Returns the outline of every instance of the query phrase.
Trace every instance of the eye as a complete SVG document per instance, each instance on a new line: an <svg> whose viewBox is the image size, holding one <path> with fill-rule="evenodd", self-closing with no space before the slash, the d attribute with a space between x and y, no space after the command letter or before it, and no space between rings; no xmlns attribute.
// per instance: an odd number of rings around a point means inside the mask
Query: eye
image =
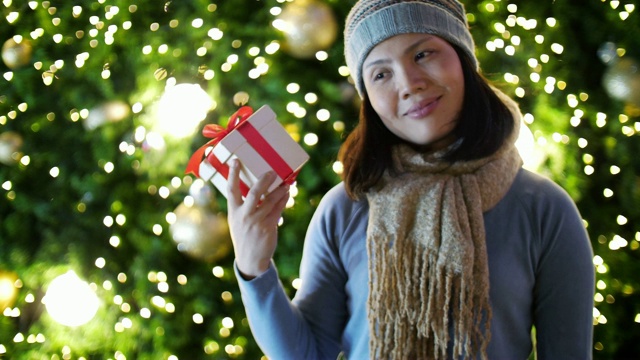
<svg viewBox="0 0 640 360"><path fill-rule="evenodd" d="M423 50L425 51L418 52L415 57L416 60L420 60L425 58L429 56L433 51L427 50Z"/></svg>
<svg viewBox="0 0 640 360"><path fill-rule="evenodd" d="M371 78L373 82L381 81L387 78L388 72L389 71L385 70L381 69L382 70L376 70L371 73Z"/></svg>

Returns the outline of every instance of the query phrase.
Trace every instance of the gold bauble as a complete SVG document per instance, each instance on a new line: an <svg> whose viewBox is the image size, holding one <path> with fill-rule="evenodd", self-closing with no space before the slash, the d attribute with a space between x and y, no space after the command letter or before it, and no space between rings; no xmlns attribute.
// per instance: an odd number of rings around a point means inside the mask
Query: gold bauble
<svg viewBox="0 0 640 360"><path fill-rule="evenodd" d="M15 70L21 67L29 64L31 60L32 50L31 44L28 40L24 39L19 43L14 40L14 38L9 38L4 44L2 48L2 59L6 66L11 69Z"/></svg>
<svg viewBox="0 0 640 360"><path fill-rule="evenodd" d="M131 109L127 103L119 100L114 100L105 103L94 108L89 111L89 115L84 119L83 124L86 130L93 130L101 126L106 123L117 122L122 120L129 116Z"/></svg>
<svg viewBox="0 0 640 360"><path fill-rule="evenodd" d="M0 133L0 163L3 163L7 165L11 165L17 162L21 156L19 151L23 143L23 139L19 133L10 131Z"/></svg>
<svg viewBox="0 0 640 360"><path fill-rule="evenodd" d="M205 206L195 204L189 207L183 202L173 211L176 216L176 221L170 225L170 232L177 246L178 250L195 259L211 262L218 260L226 256L232 248L232 244L229 231L228 223L225 215L221 213L215 213Z"/></svg>
<svg viewBox="0 0 640 360"><path fill-rule="evenodd" d="M296 0L286 4L278 18L280 24L278 27L284 34L286 42L283 45L283 50L295 57L304 59L311 58L319 51L328 49L334 42L337 36L338 26L335 16L331 8L324 2L317 0Z"/></svg>
<svg viewBox="0 0 640 360"><path fill-rule="evenodd" d="M607 92L612 98L630 103L640 107L640 64L632 58L628 57L622 57L612 62L605 72L603 78L603 84Z"/></svg>

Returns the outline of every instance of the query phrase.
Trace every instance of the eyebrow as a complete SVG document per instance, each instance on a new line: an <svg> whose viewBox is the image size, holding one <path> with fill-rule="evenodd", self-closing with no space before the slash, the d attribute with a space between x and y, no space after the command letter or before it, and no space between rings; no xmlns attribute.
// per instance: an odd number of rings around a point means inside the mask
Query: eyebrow
<svg viewBox="0 0 640 360"><path fill-rule="evenodd" d="M414 51L418 47L422 44L429 41L433 38L433 36L429 34L425 34L426 36L416 41L412 44L408 46L405 50L403 54L405 55L410 53ZM390 59L386 58L382 58L365 64L364 68L368 68L373 66L391 62L390 61Z"/></svg>

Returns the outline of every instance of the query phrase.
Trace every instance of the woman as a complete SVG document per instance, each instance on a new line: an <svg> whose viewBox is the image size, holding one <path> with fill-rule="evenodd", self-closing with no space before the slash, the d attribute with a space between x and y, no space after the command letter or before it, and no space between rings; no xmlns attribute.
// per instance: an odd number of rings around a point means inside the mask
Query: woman
<svg viewBox="0 0 640 360"><path fill-rule="evenodd" d="M277 222L289 195L286 185L266 195L273 173L259 180L245 200L239 195L237 162L230 172L229 218L236 255L236 272L253 335L267 356L273 359L334 359L342 352L348 359L407 359L462 358L526 359L532 351L531 330L535 326L538 358L591 358L594 277L591 247L579 214L569 196L557 184L521 168L522 163L514 144L521 118L516 104L494 88L478 73L472 37L468 30L463 6L455 0L392 1L360 0L351 10L345 26L345 52L347 64L363 101L359 125L347 138L338 156L344 166L343 182L327 193L313 217L307 233L300 272L302 284L291 302L281 287L272 258L277 242Z"/></svg>

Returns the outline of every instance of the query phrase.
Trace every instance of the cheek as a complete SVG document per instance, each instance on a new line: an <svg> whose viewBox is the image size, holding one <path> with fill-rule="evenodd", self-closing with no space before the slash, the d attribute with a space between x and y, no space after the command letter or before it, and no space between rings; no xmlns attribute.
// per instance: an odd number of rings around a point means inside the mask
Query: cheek
<svg viewBox="0 0 640 360"><path fill-rule="evenodd" d="M379 117L384 126L389 130L393 130L394 126L393 118L394 120L393 114L387 102L380 102L375 105L372 101L372 106L375 111Z"/></svg>
<svg viewBox="0 0 640 360"><path fill-rule="evenodd" d="M380 96L371 96L371 94L368 94L370 103L373 109L376 113L380 119L383 125L389 130L395 133L394 128L394 121L393 123L394 116L393 105L391 101L384 97Z"/></svg>
<svg viewBox="0 0 640 360"><path fill-rule="evenodd" d="M382 89L376 89L368 93L370 103L373 108L382 119L391 115L393 106L390 95Z"/></svg>
<svg viewBox="0 0 640 360"><path fill-rule="evenodd" d="M459 85L457 90L458 106L458 112L460 112L464 104L465 90L464 80L462 77L458 80L460 81L460 85Z"/></svg>
<svg viewBox="0 0 640 360"><path fill-rule="evenodd" d="M456 64L456 66L452 65L450 68L448 73L452 75L449 76L448 82L451 86L451 91L455 101L456 107L457 107L456 112L459 112L462 106L464 101L465 85L464 80L464 76L460 64Z"/></svg>

